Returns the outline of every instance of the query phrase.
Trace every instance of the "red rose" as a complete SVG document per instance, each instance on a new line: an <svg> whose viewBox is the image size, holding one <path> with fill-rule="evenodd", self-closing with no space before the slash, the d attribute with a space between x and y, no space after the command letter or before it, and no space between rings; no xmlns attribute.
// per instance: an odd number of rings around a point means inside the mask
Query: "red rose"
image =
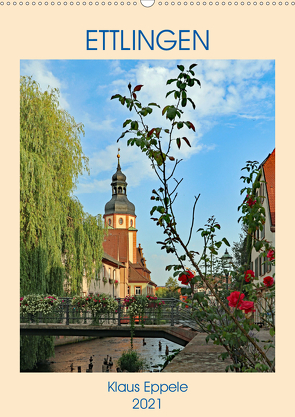
<svg viewBox="0 0 295 417"><path fill-rule="evenodd" d="M243 299L245 296L244 294L239 292L240 291L233 291L227 298L229 301L229 306L232 307L237 307L239 308L241 304Z"/></svg>
<svg viewBox="0 0 295 417"><path fill-rule="evenodd" d="M188 270L186 272L179 276L178 280L184 285L190 284L189 283L194 276L192 272Z"/></svg>
<svg viewBox="0 0 295 417"><path fill-rule="evenodd" d="M272 250L269 250L267 254L267 259L268 257L269 261L272 261L274 258L274 250L270 249Z"/></svg>
<svg viewBox="0 0 295 417"><path fill-rule="evenodd" d="M252 277L253 279L255 276L255 275L254 271L250 270L247 270L245 273L245 280L246 282L250 282Z"/></svg>
<svg viewBox="0 0 295 417"><path fill-rule="evenodd" d="M274 279L270 276L266 276L263 280L264 285L268 287L272 286L274 283Z"/></svg>
<svg viewBox="0 0 295 417"><path fill-rule="evenodd" d="M241 305L239 307L240 310L244 310L246 315L247 313L248 315L248 313L256 311L254 308L254 302L252 301L242 301Z"/></svg>
<svg viewBox="0 0 295 417"><path fill-rule="evenodd" d="M257 201L252 199L252 197L250 197L249 199L248 197L247 204L250 208L251 207L255 205Z"/></svg>

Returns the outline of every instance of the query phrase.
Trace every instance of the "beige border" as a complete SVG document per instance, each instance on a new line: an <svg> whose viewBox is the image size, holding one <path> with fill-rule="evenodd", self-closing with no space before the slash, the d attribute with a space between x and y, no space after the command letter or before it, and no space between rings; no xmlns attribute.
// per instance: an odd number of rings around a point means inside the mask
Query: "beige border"
<svg viewBox="0 0 295 417"><path fill-rule="evenodd" d="M163 383L179 381L190 385L187 394L162 394L162 410L153 412L156 416L163 410L173 416L188 414L213 416L222 414L243 416L255 415L276 416L280 411L290 415L293 408L293 355L291 342L294 338L291 325L294 283L292 259L293 204L291 183L294 154L294 10L292 6L249 7L243 6L213 7L181 6L167 7L155 5L151 8L138 7L86 7L14 6L0 6L1 78L0 98L1 132L1 251L2 289L1 306L2 328L1 361L2 391L5 404L4 415L44 416L61 415L79 416L84 415L128 415L133 412L132 405L133 394L107 394L106 389L109 378L108 374L19 374L18 317L18 278L19 272L18 241L19 229L18 222L19 204L18 200L19 164L18 140L19 130L18 96L19 92L19 59L124 59L128 58L145 59L218 59L276 59L276 127L277 167L277 264L278 300L277 371L275 375L178 374L136 375L118 375L117 380L123 382L159 381ZM148 51L134 52L87 52L85 48L85 33L87 29L138 29L147 30L152 27L155 31L170 28L174 30L185 29L210 30L210 50L157 52Z"/></svg>

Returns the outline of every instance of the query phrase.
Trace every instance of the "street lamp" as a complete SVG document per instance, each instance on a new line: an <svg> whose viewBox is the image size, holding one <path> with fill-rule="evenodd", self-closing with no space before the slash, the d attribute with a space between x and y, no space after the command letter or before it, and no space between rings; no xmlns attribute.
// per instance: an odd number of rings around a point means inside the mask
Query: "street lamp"
<svg viewBox="0 0 295 417"><path fill-rule="evenodd" d="M228 287L229 269L232 262L233 258L228 252L226 248L224 255L221 257L223 270L226 277L226 288L228 291Z"/></svg>

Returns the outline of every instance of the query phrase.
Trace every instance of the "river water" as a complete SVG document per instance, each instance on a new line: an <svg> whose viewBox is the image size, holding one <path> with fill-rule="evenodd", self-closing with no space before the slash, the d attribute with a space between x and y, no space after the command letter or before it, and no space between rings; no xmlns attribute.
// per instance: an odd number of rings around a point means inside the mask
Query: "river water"
<svg viewBox="0 0 295 417"><path fill-rule="evenodd" d="M78 366L81 366L81 373L85 372L88 368L90 356L93 358L93 368L92 372L102 372L103 359L110 355L114 364L109 372L116 372L116 363L123 351L127 351L130 347L130 338L110 338L91 339L92 340L57 346L55 348L55 356L49 359L48 364L40 365L32 372L78 372ZM160 368L156 364L163 364L165 360L164 357L167 345L170 353L175 349L183 349L183 347L177 344L162 338L146 338L144 346L143 338L134 338L133 347L141 356L146 359L148 366L147 372L159 372ZM162 351L159 350L159 340L162 345ZM73 370L71 371L71 364L73 364Z"/></svg>

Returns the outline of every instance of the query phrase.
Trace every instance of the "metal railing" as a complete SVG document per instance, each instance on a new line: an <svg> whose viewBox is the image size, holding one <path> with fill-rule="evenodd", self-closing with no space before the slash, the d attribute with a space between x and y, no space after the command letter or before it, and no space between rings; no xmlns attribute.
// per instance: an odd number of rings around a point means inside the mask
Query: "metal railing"
<svg viewBox="0 0 295 417"><path fill-rule="evenodd" d="M21 314L20 319L20 323L57 324L69 325L71 324L104 325L104 326L113 325L121 326L124 325L130 325L130 315L127 308L124 304L122 298L116 298L117 303L117 308L114 312L87 310L78 307L72 304L72 298L68 297L59 298L60 305L47 314L38 313L34 314ZM192 315L192 307L188 304L176 299L173 298L169 299L157 299L165 303L159 306L157 303L150 302L148 307L145 308L139 316L135 316L135 324L152 325L183 325L191 328L197 330L197 324Z"/></svg>

